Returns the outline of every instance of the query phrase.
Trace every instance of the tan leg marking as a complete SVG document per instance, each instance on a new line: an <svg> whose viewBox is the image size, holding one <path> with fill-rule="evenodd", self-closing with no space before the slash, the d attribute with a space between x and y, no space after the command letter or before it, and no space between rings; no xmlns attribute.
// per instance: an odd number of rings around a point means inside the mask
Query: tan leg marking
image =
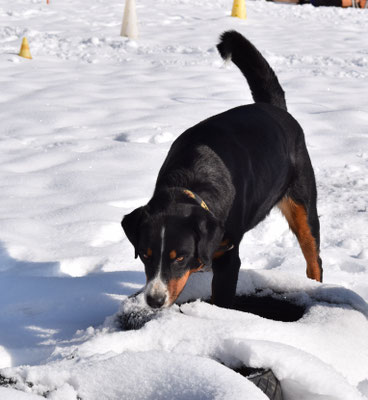
<svg viewBox="0 0 368 400"><path fill-rule="evenodd" d="M217 259L224 255L225 252L223 251L216 251L213 256L213 260Z"/></svg>
<svg viewBox="0 0 368 400"><path fill-rule="evenodd" d="M230 241L229 239L224 239L220 244L219 249L215 252L213 256L213 260L214 260L221 257L227 251L226 247L229 245ZM224 248L224 250L221 250L221 248Z"/></svg>
<svg viewBox="0 0 368 400"><path fill-rule="evenodd" d="M321 282L322 279L320 266L318 262L319 252L317 248L316 242L312 234L308 223L307 214L304 206L296 203L288 197L284 197L279 203L278 206L281 211L287 220L291 229L297 238L307 264L307 277Z"/></svg>

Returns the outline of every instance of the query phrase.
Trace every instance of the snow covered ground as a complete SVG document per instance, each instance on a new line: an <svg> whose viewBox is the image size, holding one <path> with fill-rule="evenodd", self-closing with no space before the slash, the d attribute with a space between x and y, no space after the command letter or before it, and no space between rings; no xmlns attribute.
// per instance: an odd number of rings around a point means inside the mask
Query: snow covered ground
<svg viewBox="0 0 368 400"><path fill-rule="evenodd" d="M265 394L230 368L242 365L272 369L280 381L286 399L368 399L368 156L368 11L363 10L294 6L247 0L248 19L244 21L229 17L232 0L137 0L140 36L136 42L119 36L125 2L94 0L49 0L0 1L0 111L1 115L0 188L0 364L0 375L17 381L16 389L0 387L0 399L78 399L265 399ZM111 317L118 311L121 301L144 285L145 275L120 227L121 217L150 198L159 168L172 141L186 128L213 114L252 101L245 80L233 65L224 66L215 48L220 32L234 28L253 41L273 66L286 93L289 110L303 126L318 182L321 229L321 253L324 263L324 285L306 279L302 254L280 213L274 210L267 220L245 236L241 249L242 265L238 293L280 296L307 307L303 318L294 322L273 321L252 314L220 309L200 301L173 307L162 313L138 331L118 331ZM210 273L194 274L180 301L209 295ZM33 61L17 57L23 35L29 39Z"/></svg>

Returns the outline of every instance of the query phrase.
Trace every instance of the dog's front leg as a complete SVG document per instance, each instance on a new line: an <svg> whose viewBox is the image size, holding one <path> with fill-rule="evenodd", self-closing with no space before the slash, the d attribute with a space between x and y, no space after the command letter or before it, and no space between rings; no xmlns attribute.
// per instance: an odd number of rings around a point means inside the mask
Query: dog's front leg
<svg viewBox="0 0 368 400"><path fill-rule="evenodd" d="M236 289L240 265L239 250L239 246L234 246L234 248L213 261L212 267L213 271L212 290L212 301L215 305L226 308L232 308L234 299L236 293Z"/></svg>

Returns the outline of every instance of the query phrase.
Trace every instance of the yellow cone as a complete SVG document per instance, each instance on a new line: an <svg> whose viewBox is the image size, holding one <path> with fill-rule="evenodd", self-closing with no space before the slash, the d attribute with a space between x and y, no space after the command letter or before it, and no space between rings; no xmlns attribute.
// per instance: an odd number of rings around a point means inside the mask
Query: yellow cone
<svg viewBox="0 0 368 400"><path fill-rule="evenodd" d="M231 16L243 19L246 19L246 11L245 0L234 0L233 5L232 12Z"/></svg>
<svg viewBox="0 0 368 400"><path fill-rule="evenodd" d="M28 41L26 37L24 37L22 43L21 48L19 54L19 56L29 59L32 59L29 46Z"/></svg>

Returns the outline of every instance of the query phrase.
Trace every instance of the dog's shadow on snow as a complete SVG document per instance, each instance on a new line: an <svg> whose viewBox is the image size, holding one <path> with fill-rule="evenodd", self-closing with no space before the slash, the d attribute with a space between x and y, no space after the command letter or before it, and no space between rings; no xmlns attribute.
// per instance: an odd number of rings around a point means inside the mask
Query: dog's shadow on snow
<svg viewBox="0 0 368 400"><path fill-rule="evenodd" d="M77 330L83 330L91 326L95 327L101 325L107 316L114 314L117 310L122 299L134 292L146 282L144 272L131 271L91 273L81 277L73 277L60 273L59 262L29 262L14 260L0 243L0 351L2 346L11 359L12 365L41 362L51 354L56 345L60 345L63 340L70 340Z"/></svg>

